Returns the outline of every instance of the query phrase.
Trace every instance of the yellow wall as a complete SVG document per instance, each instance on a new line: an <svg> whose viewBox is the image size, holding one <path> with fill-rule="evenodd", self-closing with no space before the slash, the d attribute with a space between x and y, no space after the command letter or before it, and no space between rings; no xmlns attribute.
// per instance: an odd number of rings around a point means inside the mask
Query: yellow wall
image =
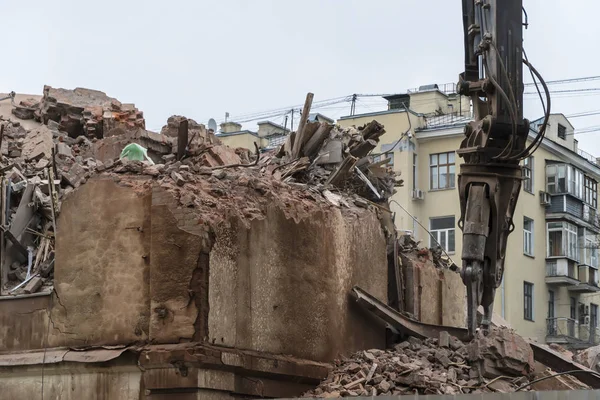
<svg viewBox="0 0 600 400"><path fill-rule="evenodd" d="M494 311L501 315L523 336L544 342L546 336L549 289L555 292L555 317L570 317L570 296L576 296L579 302L600 304L600 295L575 295L563 287L550 286L545 283L546 271L546 220L545 207L540 204L540 190L545 190L545 170L546 160L561 160L560 156L540 146L534 155L534 183L533 194L521 189L513 221L516 228L509 237L505 266L504 283L497 290ZM392 199L398 202L406 211L392 202L391 208L396 214L396 225L399 230L414 230L414 236L421 241L421 245L430 246L429 234L413 222L411 214L428 229L431 217L454 216L457 222L460 217L460 208L457 188L442 190L430 190L429 155L457 150L463 137L461 126L457 126L449 135L431 137L431 130L414 134L412 139L404 138L394 152L394 169L400 172L405 184ZM385 125L386 133L380 139L380 144L374 152L378 152L383 144L394 143L408 128L407 114L403 112L392 112L340 120L338 124L344 127L351 125L359 126L374 119ZM524 215L534 221L534 237L533 258L523 253L523 221ZM524 320L524 281L534 283L534 294L533 321ZM414 200L411 195L413 178L412 162L415 151L417 155L417 188L425 192L425 200ZM461 266L462 233L456 225L455 236L455 252L449 255L457 265ZM413 128L423 126L424 119L410 114ZM456 179L462 159L456 156ZM428 97L435 100L435 92L422 94L422 98ZM554 129L559 118L554 118Z"/></svg>
<svg viewBox="0 0 600 400"><path fill-rule="evenodd" d="M264 145L260 142L264 140L248 133L244 133L239 135L223 136L217 135L218 139L224 144L232 148L237 148L239 147L248 149L252 151L256 150L255 149L254 145L255 141L260 147Z"/></svg>

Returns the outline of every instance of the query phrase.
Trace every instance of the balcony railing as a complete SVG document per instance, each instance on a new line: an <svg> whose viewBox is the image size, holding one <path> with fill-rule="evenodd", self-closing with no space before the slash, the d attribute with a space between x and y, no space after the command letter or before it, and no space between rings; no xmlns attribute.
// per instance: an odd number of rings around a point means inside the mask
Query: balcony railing
<svg viewBox="0 0 600 400"><path fill-rule="evenodd" d="M584 158L591 163L595 165L598 165L597 158L589 153L586 152L580 149L577 149L577 154Z"/></svg>
<svg viewBox="0 0 600 400"><path fill-rule="evenodd" d="M563 337L577 339L576 332L577 321L574 319L562 317L557 317L553 318L547 318L547 336L556 337Z"/></svg>

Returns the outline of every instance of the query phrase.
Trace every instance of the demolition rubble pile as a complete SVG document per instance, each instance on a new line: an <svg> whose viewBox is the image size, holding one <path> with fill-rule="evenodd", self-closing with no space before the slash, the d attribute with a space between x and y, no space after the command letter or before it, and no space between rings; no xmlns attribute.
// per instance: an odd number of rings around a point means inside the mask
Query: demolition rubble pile
<svg viewBox="0 0 600 400"><path fill-rule="evenodd" d="M129 129L146 127L143 115L133 104L124 104L100 91L82 88L77 88L73 90L57 89L45 85L43 92L43 97L39 103L34 100L22 101L11 112L20 119L34 119L48 125L50 120L56 122L60 131L68 133L70 137L75 138L82 135L92 138L103 138L104 134L115 128L121 127Z"/></svg>
<svg viewBox="0 0 600 400"><path fill-rule="evenodd" d="M439 339L430 339L422 340L412 337L388 350L370 350L357 353L349 358L338 361L329 376L315 389L304 396L329 398L338 397L391 395L418 394L459 394L493 392L513 392L517 389L530 390L529 384L534 368L533 351L526 341L507 328L501 328L491 332L488 337L481 335L467 345L445 332L441 332ZM584 384L578 382L580 388L587 388Z"/></svg>
<svg viewBox="0 0 600 400"><path fill-rule="evenodd" d="M362 127L344 129L325 123L303 121L297 132L290 134L287 142L276 151L252 154L246 149L232 149L221 144L215 134L196 122L180 116L172 116L159 134L144 130L144 116L131 104L123 104L101 92L79 88L74 90L56 89L46 86L40 102L34 99L13 103L12 116L0 116L3 132L0 136L2 185L0 246L5 247L1 278L3 294L19 294L51 289L54 263L54 237L62 200L96 174L101 173L123 184L136 186L135 175L146 175L152 177L144 184L158 184L170 191L183 207L197 209L199 217L198 222L210 227L233 216L247 220L263 216L269 204L277 204L290 217L301 218L316 207L324 208L333 206L350 209L374 207L391 196L402 182L384 162L372 163L371 153L386 130L376 120ZM144 161L119 158L120 151L129 143L137 143L146 148L148 156ZM27 131L16 118L40 122L36 128ZM179 140L185 140L186 146L178 146Z"/></svg>
<svg viewBox="0 0 600 400"><path fill-rule="evenodd" d="M402 182L387 164L387 160L372 163L371 153L377 145L380 137L385 133L384 127L375 120L361 127L340 128L323 122L310 122L299 128L299 132L290 134L286 142L269 161L266 173L274 175L285 182L296 182L318 187L334 188L339 191L352 192L363 198L378 202L386 199L395 193L395 186L401 186ZM339 202L337 197L329 191L324 195L334 203ZM357 205L367 205L363 200L359 200Z"/></svg>

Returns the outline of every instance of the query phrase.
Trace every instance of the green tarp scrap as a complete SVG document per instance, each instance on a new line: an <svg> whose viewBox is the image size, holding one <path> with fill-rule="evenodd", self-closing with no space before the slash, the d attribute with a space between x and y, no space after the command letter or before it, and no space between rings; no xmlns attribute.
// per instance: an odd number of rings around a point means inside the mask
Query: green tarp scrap
<svg viewBox="0 0 600 400"><path fill-rule="evenodd" d="M121 160L125 158L132 161L142 161L147 160L154 166L154 162L148 157L147 153L147 149L143 147L136 143L132 143L125 146L120 155Z"/></svg>

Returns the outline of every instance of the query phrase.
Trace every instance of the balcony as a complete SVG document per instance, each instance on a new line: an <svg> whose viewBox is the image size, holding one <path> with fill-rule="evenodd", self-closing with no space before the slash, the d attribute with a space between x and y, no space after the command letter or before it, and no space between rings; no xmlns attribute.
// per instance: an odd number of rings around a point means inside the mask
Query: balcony
<svg viewBox="0 0 600 400"><path fill-rule="evenodd" d="M593 293L600 292L600 288L598 284L598 270L592 267L586 265L582 265L578 267L578 271L579 283L567 287L568 291L579 293Z"/></svg>
<svg viewBox="0 0 600 400"><path fill-rule="evenodd" d="M578 336L579 332L577 320L565 317L547 318L547 325L546 342L551 343L570 343L579 341Z"/></svg>
<svg viewBox="0 0 600 400"><path fill-rule="evenodd" d="M567 259L562 258L560 259L551 259L546 261L546 276L545 281L548 285L569 286L577 285L580 283L579 278L579 269L575 262Z"/></svg>
<svg viewBox="0 0 600 400"><path fill-rule="evenodd" d="M600 329L594 327L590 327L589 323L581 324L575 319L563 317L547 318L547 322L546 343L568 344L568 347L572 349L584 349L596 345L600 343Z"/></svg>
<svg viewBox="0 0 600 400"><path fill-rule="evenodd" d="M589 324L585 325L579 325L579 339L585 343L587 347L596 345L600 343L600 330L596 327L592 327Z"/></svg>

